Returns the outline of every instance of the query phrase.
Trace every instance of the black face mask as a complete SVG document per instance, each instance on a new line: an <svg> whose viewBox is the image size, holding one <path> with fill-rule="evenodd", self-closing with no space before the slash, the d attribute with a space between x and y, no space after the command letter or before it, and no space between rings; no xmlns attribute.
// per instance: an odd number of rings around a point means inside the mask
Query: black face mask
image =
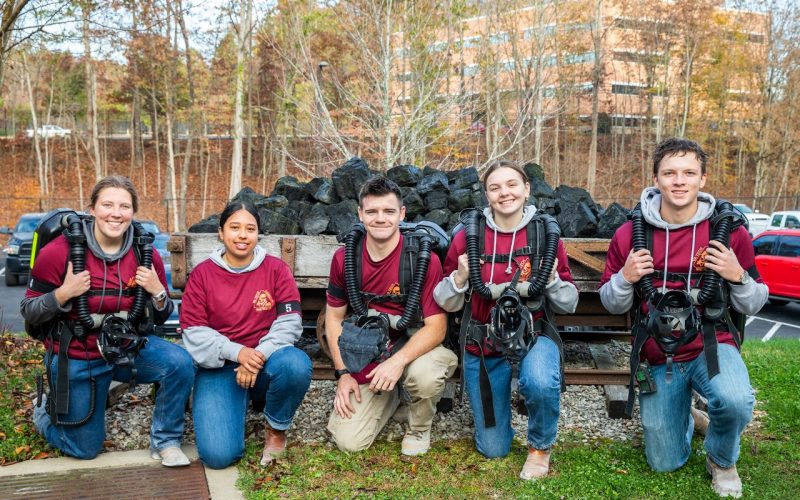
<svg viewBox="0 0 800 500"><path fill-rule="evenodd" d="M655 301L650 303L647 324L647 331L657 342L663 351L669 355L675 354L680 347L692 341L698 334L701 324L699 314L689 294L681 290L671 290L662 295L657 295Z"/></svg>

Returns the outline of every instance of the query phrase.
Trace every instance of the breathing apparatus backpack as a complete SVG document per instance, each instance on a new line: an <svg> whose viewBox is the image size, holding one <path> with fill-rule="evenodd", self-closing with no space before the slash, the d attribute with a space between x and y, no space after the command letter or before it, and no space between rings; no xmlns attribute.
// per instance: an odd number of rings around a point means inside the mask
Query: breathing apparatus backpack
<svg viewBox="0 0 800 500"><path fill-rule="evenodd" d="M670 272L666 276L661 270L645 276L637 283L634 304L631 310L633 343L630 356L631 375L627 405L625 412L628 416L632 415L634 400L634 383L646 381L648 394L657 390L650 378L647 364L639 361L641 350L648 339L653 338L666 357L666 382L671 382L673 370L673 357L683 345L691 343L698 335L702 335L704 353L707 361L708 377L712 378L719 373L718 346L716 334L718 327L730 332L738 349L743 339L746 316L731 308L728 299L728 289L722 282L722 278L713 270L705 269L695 283L689 283L690 275ZM709 240L716 240L729 247L731 232L740 226L747 226L747 220L727 201L718 199L709 223ZM629 213L632 223L633 251L647 249L653 253L653 227L644 220L640 203ZM682 289L670 289L662 293L653 284L654 278L672 282L682 281L686 286ZM648 314L642 313L642 302L648 305ZM703 306L703 311L699 312L698 306Z"/></svg>
<svg viewBox="0 0 800 500"><path fill-rule="evenodd" d="M351 230L338 240L345 242L344 272L346 291L330 285L328 291L334 296L348 300L353 310L353 315L345 321L339 341L340 350L350 373L357 373L371 361L384 361L403 346L414 329L419 328L423 322L420 303L432 251L442 258L446 254L449 244L447 233L430 220L416 223L401 222L400 231L403 236L400 268L398 272L399 282L399 293L378 295L364 291L361 286L362 272L361 258L366 230L362 223L355 224ZM405 304L402 316L388 315L369 308L370 303L395 302ZM390 346L388 334L389 327L407 333ZM378 315L382 320L369 319Z"/></svg>
<svg viewBox="0 0 800 500"><path fill-rule="evenodd" d="M515 404L519 402L519 365L524 357L534 345L539 335L543 335L555 342L561 357L561 384L564 391L563 362L563 346L555 325L554 314L543 294L555 264L561 232L559 225L553 217L543 212L536 213L526 227L527 245L504 255L486 254L484 248L486 219L479 209L468 209L461 213L461 223L455 231L465 230L467 256L469 263L469 286L459 329L459 352L463 363L467 343L479 346L481 360L479 379L481 398L486 428L496 426L491 388L482 348L486 346L502 353L512 368L511 384L512 400ZM530 276L527 281L519 282L521 270L517 270L510 283L485 285L481 277L481 261L501 263L513 261L518 256L528 256L531 269ZM482 324L472 319L471 295L476 293L486 299L496 299L496 304L490 314L490 324ZM463 400L464 372L462 368L459 399ZM539 319L533 320L533 313L543 312Z"/></svg>
<svg viewBox="0 0 800 500"><path fill-rule="evenodd" d="M50 338L47 356L46 371L50 394L55 396L47 399L47 410L54 425L74 426L81 425L88 421L94 411L95 391L95 380L90 375L91 397L89 412L85 417L76 421L62 421L59 416L69 413L68 349L73 338L84 339L90 330L99 329L97 343L100 354L108 363L131 368L135 381L134 359L146 342L146 336L152 329L152 313L148 309L148 293L141 287L136 287L132 292L135 301L129 311L116 314L94 315L89 312L88 299L89 295L104 294L106 290L91 290L72 300L77 316L75 321L60 317L38 325L25 321L26 332L32 337L41 341ZM32 273L40 250L60 235L64 234L69 246L69 260L73 266L73 273L78 274L86 269L86 238L83 231L83 221L87 216L66 208L59 208L48 213L39 223L34 231L30 267ZM133 250L139 264L148 267L152 266L152 244L154 236L144 230L140 223L133 221L132 225L134 236ZM58 286L31 278L28 285L31 290L44 294L51 292ZM53 380L50 362L54 353L54 341L59 343L57 380ZM44 391L43 380L40 373L37 383L40 403Z"/></svg>

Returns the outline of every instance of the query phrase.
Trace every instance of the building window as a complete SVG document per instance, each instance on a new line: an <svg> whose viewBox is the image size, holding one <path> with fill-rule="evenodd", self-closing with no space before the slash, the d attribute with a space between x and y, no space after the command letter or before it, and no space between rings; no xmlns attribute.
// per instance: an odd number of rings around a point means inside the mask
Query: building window
<svg viewBox="0 0 800 500"><path fill-rule="evenodd" d="M490 44L495 45L507 43L509 40L509 36L507 32L501 32L489 36L488 38Z"/></svg>
<svg viewBox="0 0 800 500"><path fill-rule="evenodd" d="M671 32L673 28L673 24L671 22L620 17L615 20L616 27L623 29L657 32Z"/></svg>
<svg viewBox="0 0 800 500"><path fill-rule="evenodd" d="M631 50L614 50L613 55L614 60L647 64L656 64L663 63L664 52L656 52L650 53Z"/></svg>
<svg viewBox="0 0 800 500"><path fill-rule="evenodd" d="M612 88L611 90L612 94L629 95L640 95L645 87L641 85L635 84L628 84L612 83Z"/></svg>

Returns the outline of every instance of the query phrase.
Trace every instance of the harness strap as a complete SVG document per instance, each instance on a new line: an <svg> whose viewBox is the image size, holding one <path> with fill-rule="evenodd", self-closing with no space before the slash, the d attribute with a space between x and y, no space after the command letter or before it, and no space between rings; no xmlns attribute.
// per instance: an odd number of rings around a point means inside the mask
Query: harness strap
<svg viewBox="0 0 800 500"><path fill-rule="evenodd" d="M629 362L631 367L631 372L629 384L628 398L625 410L625 414L630 418L632 415L635 397L635 377L639 367L640 361L640 354L643 347L649 337L646 327L641 321L637 321L632 328L633 340Z"/></svg>
<svg viewBox="0 0 800 500"><path fill-rule="evenodd" d="M716 321L706 320L701 322L702 335L704 347L703 349L706 359L708 375L709 379L710 379L719 374L720 370L717 349L718 351L718 344L715 325Z"/></svg>
<svg viewBox="0 0 800 500"><path fill-rule="evenodd" d="M69 411L69 359L68 354L69 346L74 335L72 327L64 322L58 322L57 328L59 339L58 366L55 401L55 412L51 414L51 420L53 424L57 424L58 414L67 414ZM51 345L55 339L51 339Z"/></svg>

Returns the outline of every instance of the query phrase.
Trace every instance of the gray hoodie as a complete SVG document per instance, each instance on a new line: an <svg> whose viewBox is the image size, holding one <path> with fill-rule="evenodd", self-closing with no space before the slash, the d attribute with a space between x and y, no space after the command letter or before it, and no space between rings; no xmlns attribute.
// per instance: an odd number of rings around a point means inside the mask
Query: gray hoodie
<svg viewBox="0 0 800 500"><path fill-rule="evenodd" d="M544 294L554 312L561 314L573 314L578 304L578 291L574 284L561 280L557 274L556 279L545 286ZM436 287L434 291L434 298L439 305L448 312L454 312L463 309L466 289L457 289L453 277L455 271L451 275L444 278ZM523 217L518 225L510 231L503 231L495 224L490 207L484 208L483 213L486 219L487 226L496 232L516 233L526 227L537 211L535 206L529 205L524 207ZM485 253L489 253L489 249L485 249Z"/></svg>
<svg viewBox="0 0 800 500"><path fill-rule="evenodd" d="M229 339L221 333L207 326L193 326L186 328L183 332L184 346L198 365L203 368L218 368L223 366L226 360L238 363L238 354L244 346ZM256 348L267 360L277 350L294 344L302 334L302 320L299 314L285 314L278 317L260 339ZM250 272L259 267L264 261L267 254L265 249L260 246L255 246L253 260L245 268L232 268L223 260L224 246L211 252L209 258L212 262L228 272L239 274Z"/></svg>
<svg viewBox="0 0 800 500"><path fill-rule="evenodd" d="M693 230L693 243L695 240L697 225L712 216L717 201L709 193L698 192L698 209L694 216L686 223L678 224L669 223L663 220L660 213L661 201L661 193L656 187L649 187L642 191L640 201L643 217L651 226L666 230L666 241L665 256L669 256L669 232L691 226ZM628 311L633 304L635 285L624 279L621 269L611 277L599 290L601 301L606 309L613 314L622 314ZM764 284L751 280L750 284L730 287L730 303L737 311L749 315L755 314L761 309L768 299L768 287ZM665 273L669 272L670 262L665 258ZM690 252L691 257L696 253L693 247ZM692 268L691 262L688 267Z"/></svg>

